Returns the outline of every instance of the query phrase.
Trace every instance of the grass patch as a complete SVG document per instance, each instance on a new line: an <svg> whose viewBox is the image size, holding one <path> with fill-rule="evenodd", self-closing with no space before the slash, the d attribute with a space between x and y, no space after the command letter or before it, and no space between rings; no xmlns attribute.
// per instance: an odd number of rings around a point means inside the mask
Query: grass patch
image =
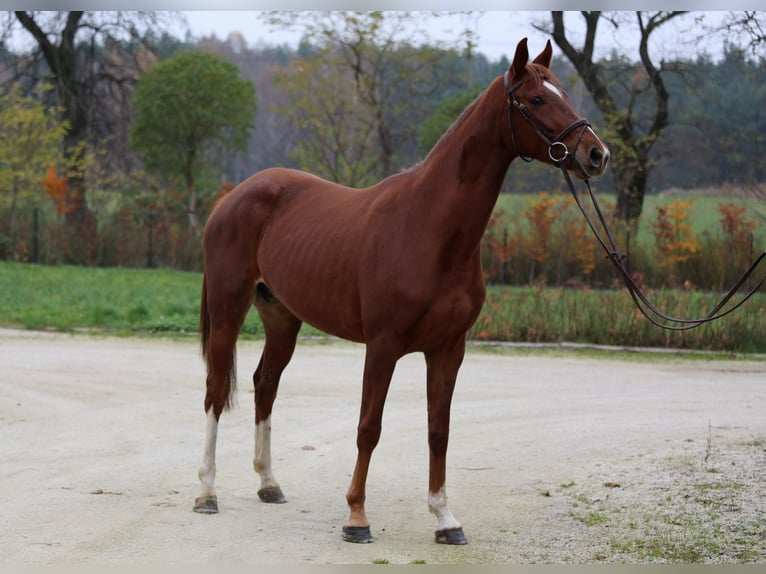
<svg viewBox="0 0 766 574"><path fill-rule="evenodd" d="M722 319L685 332L676 332L664 330L652 324L636 310L627 291L531 287L493 287L488 290L486 302L478 319L469 334L469 339L480 340L537 343L561 343L566 342L635 347L646 347L709 351L713 350L740 353L766 353L766 340L762 335L766 330L766 294L758 293L740 309ZM646 295L664 312L680 318L695 318L705 316L717 302L718 294L679 290L652 290Z"/></svg>
<svg viewBox="0 0 766 574"><path fill-rule="evenodd" d="M0 326L36 330L74 331L79 330L103 331L116 334L157 333L180 335L197 334L202 274L163 269L148 270L142 269L90 268L67 266L45 266L9 263L0 263ZM255 311L249 314L242 333L256 336L263 334L263 327ZM305 328L307 334L317 334L316 330Z"/></svg>
<svg viewBox="0 0 766 574"><path fill-rule="evenodd" d="M572 513L572 517L576 520L589 527L602 525L609 522L609 518L602 512L596 511L579 512Z"/></svg>
<svg viewBox="0 0 766 574"><path fill-rule="evenodd" d="M758 437L745 443L722 443L717 445L716 452L720 465L720 470L712 475L699 452L653 462L652 476L633 476L629 483L630 488L605 495L597 483L567 488L566 495L570 500L569 515L581 529L603 526L589 531L587 537L597 540L594 560L622 563L667 563L688 564L711 563L762 563L766 548L762 525L763 507L763 462L762 449L751 445L763 438Z"/></svg>
<svg viewBox="0 0 766 574"><path fill-rule="evenodd" d="M720 552L720 547L716 542L708 538L690 539L677 535L670 530L658 532L649 539L638 539L625 546L625 551L631 551L638 555L642 561L682 563L687 564L704 562L709 561L711 557L717 556Z"/></svg>
<svg viewBox="0 0 766 574"><path fill-rule="evenodd" d="M89 268L68 266L45 266L0 262L0 326L26 329L67 331L88 330L119 334L154 333L181 335L197 334L201 274L164 269ZM660 347L708 352L739 353L766 353L766 295L758 294L741 310L720 321L687 333L669 333L650 324L633 309L627 294L621 291L530 287L490 287L485 307L468 337L478 342L574 343L642 347ZM686 316L700 314L713 298L702 294L680 291L661 293L669 312ZM241 331L246 335L262 336L263 328L256 312L251 310ZM304 324L302 336L322 336L320 332ZM546 352L570 355L578 349L553 349Z"/></svg>

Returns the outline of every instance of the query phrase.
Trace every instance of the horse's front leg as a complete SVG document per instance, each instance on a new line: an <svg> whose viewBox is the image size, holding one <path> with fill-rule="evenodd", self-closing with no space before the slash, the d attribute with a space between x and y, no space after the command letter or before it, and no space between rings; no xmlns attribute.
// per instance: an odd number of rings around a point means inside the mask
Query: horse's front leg
<svg viewBox="0 0 766 574"><path fill-rule="evenodd" d="M456 520L448 508L446 490L446 456L448 443L451 401L458 371L464 357L465 340L462 336L456 343L426 354L427 374L428 426L428 439L430 456L429 465L429 487L428 502L429 510L438 518L438 527L435 533L436 542L447 544L467 544L461 524Z"/></svg>
<svg viewBox="0 0 766 574"><path fill-rule="evenodd" d="M351 482L346 497L349 508L349 516L342 530L343 539L348 542L365 543L373 541L370 529L370 524L365 511L366 481L372 453L380 438L384 405L397 358L389 353L377 350L368 345L365 360L361 406L357 435L357 459Z"/></svg>

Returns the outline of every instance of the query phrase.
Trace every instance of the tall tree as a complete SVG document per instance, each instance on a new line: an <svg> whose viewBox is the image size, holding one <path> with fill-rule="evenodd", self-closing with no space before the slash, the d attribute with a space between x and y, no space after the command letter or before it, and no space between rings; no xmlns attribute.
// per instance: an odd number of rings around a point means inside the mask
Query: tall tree
<svg viewBox="0 0 766 574"><path fill-rule="evenodd" d="M198 194L197 183L199 177L217 163L218 154L226 150L242 149L246 147L256 108L255 90L252 83L241 78L235 65L213 54L197 51L179 54L152 67L143 76L137 85L134 102L135 118L131 133L131 145L141 155L148 170L170 179L181 178L186 187L188 220L192 231L199 232L197 205Z"/></svg>
<svg viewBox="0 0 766 574"><path fill-rule="evenodd" d="M353 89L348 93L356 101L347 103L345 110L353 110L366 124L361 127L374 135L376 145L370 152L378 169L372 175L376 177L384 176L410 163L410 157L396 157L405 140L415 143L417 123L427 112L417 106L424 101L424 97L435 92L448 90L453 82L462 83L462 77L458 79L443 72L444 52L431 44L427 32L420 27L417 12L311 12L270 14L270 22L278 27L299 26L305 33L304 51L308 59L323 63L312 65L339 70L331 76L314 78L316 82L324 82L328 92L337 87L337 81L346 81ZM294 99L300 97L301 82L286 83L285 87ZM337 145L337 137L329 131L325 140L315 140L333 147ZM358 135L347 139L355 145L361 140ZM321 137L321 130L313 133ZM411 41L418 37L417 45Z"/></svg>
<svg viewBox="0 0 766 574"><path fill-rule="evenodd" d="M43 76L54 85L58 107L69 127L63 147L71 165L80 164L86 149L84 144L96 117L96 111L103 109L104 97L95 89L96 83L108 81L113 95L132 85L137 78L138 61L131 57L113 58L111 62L103 58L103 50L107 48L122 55L137 53L146 32L157 28L163 20L157 14L141 12L87 12L83 11L51 12L16 11L14 15L17 21L33 40L35 47L30 58L23 59L18 74L29 77L34 84ZM95 219L87 204L85 177L81 173L69 179L72 206L66 217L73 239L91 238L95 232ZM89 240L72 242L73 250L86 249ZM85 254L74 253L73 260L86 259ZM116 60L120 65L114 66Z"/></svg>
<svg viewBox="0 0 766 574"><path fill-rule="evenodd" d="M669 94L665 84L663 64L658 65L649 49L650 37L661 27L685 12L634 12L635 20L639 31L638 44L639 66L633 69L626 82L622 66L622 80L617 82L610 72L615 68L607 62L595 60L596 39L600 22L605 21L617 27L617 21L610 16L598 11L580 12L586 29L581 47L574 46L568 34L563 11L551 12L552 28L548 30L556 43L575 68L602 114L606 136L613 153L612 168L617 189L616 216L623 221L635 224L642 213L643 200L652 166L650 151L669 122L668 106Z"/></svg>
<svg viewBox="0 0 766 574"><path fill-rule="evenodd" d="M291 157L301 169L315 174L326 179L354 187L365 187L380 179L383 174L378 159L374 118L367 107L356 96L349 70L337 60L317 57L307 59L297 58L277 76L276 86L283 89L286 96L275 108L279 113L288 118L293 126L299 130L300 136L295 143Z"/></svg>

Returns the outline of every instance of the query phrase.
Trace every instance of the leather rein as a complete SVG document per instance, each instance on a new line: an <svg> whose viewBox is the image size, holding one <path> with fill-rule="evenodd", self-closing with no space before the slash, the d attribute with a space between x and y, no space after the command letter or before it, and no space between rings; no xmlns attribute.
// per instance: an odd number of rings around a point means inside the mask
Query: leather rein
<svg viewBox="0 0 766 574"><path fill-rule="evenodd" d="M592 190L589 179L585 180L589 196L601 227L606 236L604 239L587 213L579 197L565 163L569 158L574 166L575 154L585 131L590 125L587 119L581 118L575 121L554 137L537 121L524 104L519 101L514 93L527 79L510 86L507 70L504 75L504 81L508 104L508 119L513 142L517 149L512 118L514 109L529 123L541 139L549 146L548 153L551 160L562 172L570 193L592 232L606 254L605 258L609 259L619 273L637 308L651 323L664 329L675 331L686 331L728 315L747 301L766 281L766 275L738 302L727 309L722 309L742 287L766 256L766 251L760 254L708 314L698 319L681 319L667 315L650 302L631 276L623 264L625 256L621 255L596 198ZM580 129L574 148L571 152L563 142L563 138L580 127ZM532 160L519 154L525 162Z"/></svg>

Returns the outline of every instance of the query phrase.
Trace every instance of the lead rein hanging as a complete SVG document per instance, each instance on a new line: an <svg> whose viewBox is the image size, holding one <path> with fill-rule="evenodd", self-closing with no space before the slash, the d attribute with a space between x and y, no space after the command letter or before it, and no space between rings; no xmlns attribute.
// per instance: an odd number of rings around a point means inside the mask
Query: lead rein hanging
<svg viewBox="0 0 766 574"><path fill-rule="evenodd" d="M737 309L755 294L766 281L766 275L745 295L743 299L724 311L720 311L741 288L766 256L766 251L761 253L735 283L732 287L708 314L701 318L695 319L682 319L670 316L660 310L649 301L625 268L623 262L625 257L620 254L613 236L607 224L588 179L585 180L589 196L599 220L600 224L607 236L609 245L604 241L585 210L575 189L570 175L561 161L558 165L562 170L570 192L578 207L599 243L606 253L606 258L610 260L621 276L638 310L653 324L667 330L678 331L690 330L706 323L722 318ZM665 322L676 323L681 325L669 325Z"/></svg>

